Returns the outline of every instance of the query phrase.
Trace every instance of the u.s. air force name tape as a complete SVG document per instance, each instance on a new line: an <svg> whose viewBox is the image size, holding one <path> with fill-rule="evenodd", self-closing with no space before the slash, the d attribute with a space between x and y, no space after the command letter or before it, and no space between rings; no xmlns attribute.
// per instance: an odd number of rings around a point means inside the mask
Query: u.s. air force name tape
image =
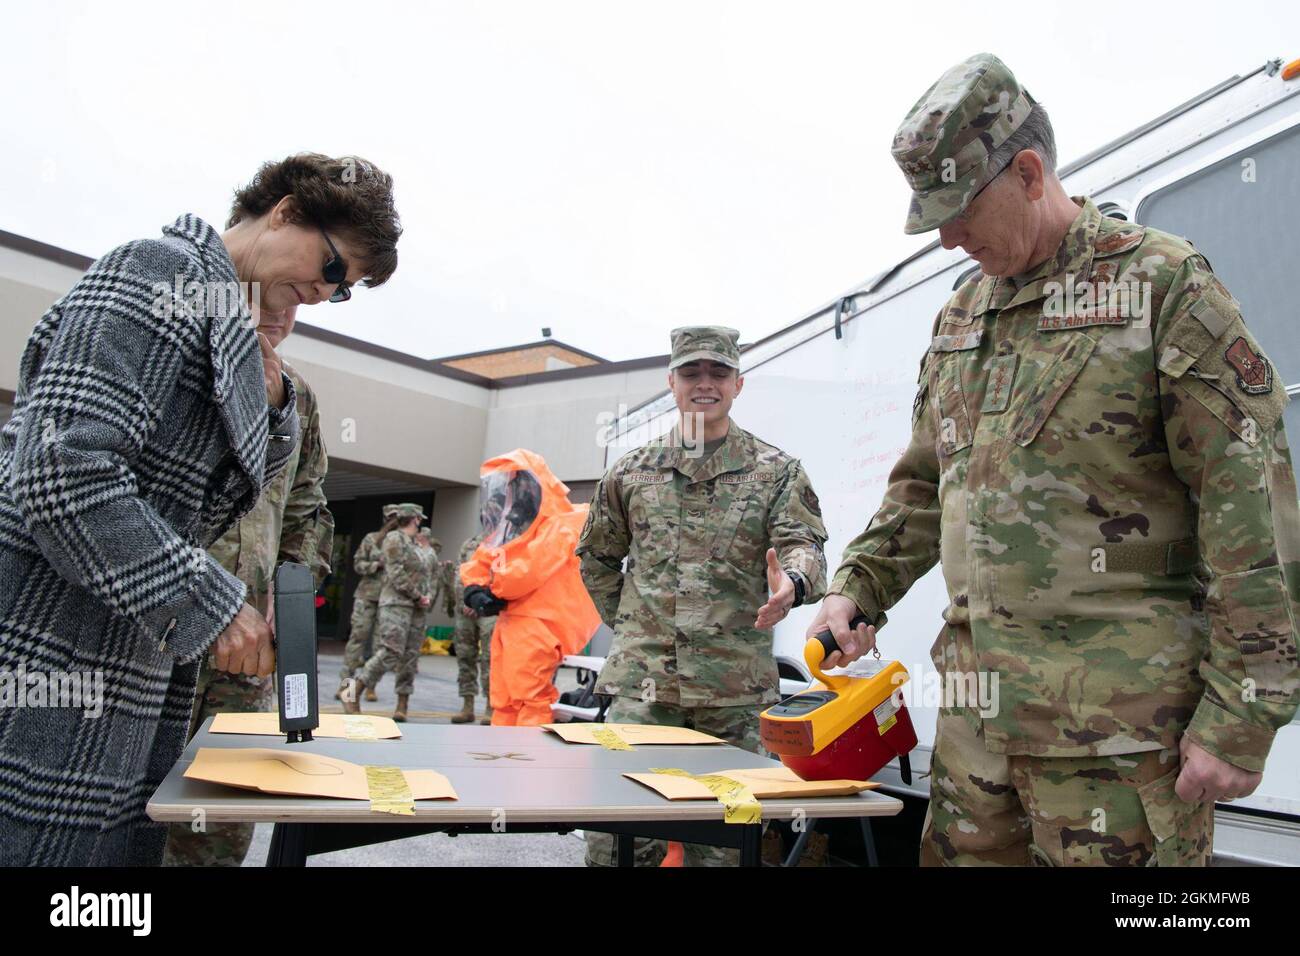
<svg viewBox="0 0 1300 956"><path fill-rule="evenodd" d="M345 736L349 740L378 740L372 721L364 715L344 715L343 720Z"/></svg>
<svg viewBox="0 0 1300 956"><path fill-rule="evenodd" d="M402 770L398 767L365 765L365 771L371 812L386 813L398 815L414 815L414 799Z"/></svg>
<svg viewBox="0 0 1300 956"><path fill-rule="evenodd" d="M684 777L695 780L707 787L724 807L724 822L732 824L753 824L762 823L761 805L748 786L733 779L718 774L695 775L677 768L651 768L652 773Z"/></svg>
<svg viewBox="0 0 1300 956"><path fill-rule="evenodd" d="M595 726L592 730L592 736L601 747L608 750L619 750L630 751L635 749L613 729L606 726Z"/></svg>

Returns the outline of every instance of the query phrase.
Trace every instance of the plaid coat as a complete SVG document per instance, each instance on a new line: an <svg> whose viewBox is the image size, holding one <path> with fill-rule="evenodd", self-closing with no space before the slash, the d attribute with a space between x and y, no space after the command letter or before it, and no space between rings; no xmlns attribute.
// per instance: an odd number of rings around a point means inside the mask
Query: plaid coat
<svg viewBox="0 0 1300 956"><path fill-rule="evenodd" d="M294 447L299 427L291 384L284 412L267 408L260 352L228 253L215 229L187 214L163 230L163 238L127 243L100 259L38 322L22 356L13 415L0 433L0 865L155 865L161 858L165 828L146 819L146 801L183 750L199 660L243 604L247 588L204 550L254 505L263 485L281 469ZM74 694L72 675L102 674L102 703Z"/></svg>

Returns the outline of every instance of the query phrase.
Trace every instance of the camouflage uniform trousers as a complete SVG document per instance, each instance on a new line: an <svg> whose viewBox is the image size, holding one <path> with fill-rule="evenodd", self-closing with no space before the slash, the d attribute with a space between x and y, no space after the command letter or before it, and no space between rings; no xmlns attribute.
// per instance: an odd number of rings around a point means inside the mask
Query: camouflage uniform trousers
<svg viewBox="0 0 1300 956"><path fill-rule="evenodd" d="M353 604L349 637L346 644L340 679L346 680L354 676L365 664L370 652L371 639L377 615L378 601L356 599Z"/></svg>
<svg viewBox="0 0 1300 956"><path fill-rule="evenodd" d="M399 695L408 695L413 692L415 680L418 673L421 648L426 637L428 617L428 609L416 607L412 609L412 619L402 655L401 664L397 670L395 692Z"/></svg>
<svg viewBox="0 0 1300 956"><path fill-rule="evenodd" d="M169 825L163 866L240 866L249 848L254 832L254 823L208 823L201 832L193 828L202 822L197 819L190 824L176 823ZM210 658L205 658L199 673L189 735L191 739L205 719L216 714L267 711L273 708L273 677L259 678L222 672L212 669Z"/></svg>
<svg viewBox="0 0 1300 956"><path fill-rule="evenodd" d="M497 620L496 616L484 618L471 618L458 613L455 620L454 644L458 671L458 691L462 698L476 696L477 686L481 686L482 695L490 700L490 651L493 629ZM476 664L478 673L476 678Z"/></svg>
<svg viewBox="0 0 1300 956"><path fill-rule="evenodd" d="M1212 847L1214 803L1187 804L1176 796L1173 786L1181 763L1176 749L1097 757L1042 757L989 753L975 713L946 708L940 712L930 780L931 796L921 839L920 863L925 866L988 865L1094 866L1208 866Z"/></svg>
<svg viewBox="0 0 1300 956"><path fill-rule="evenodd" d="M400 675L413 629L413 620L418 609L423 617L424 611L408 605L388 604L379 606L375 631L376 651L365 664L359 676L367 688L375 688L385 673L390 672ZM418 656L418 644L415 650Z"/></svg>
<svg viewBox="0 0 1300 956"><path fill-rule="evenodd" d="M762 708L757 705L725 707L690 707L644 702L636 698L618 696L614 698L605 718L610 722L686 727L716 736L741 749L762 755L759 718ZM689 866L736 866L739 862L739 850L686 843L684 863ZM590 832L586 834L586 865L591 866L614 866L614 835ZM657 867L666 855L665 841L635 838L634 866Z"/></svg>

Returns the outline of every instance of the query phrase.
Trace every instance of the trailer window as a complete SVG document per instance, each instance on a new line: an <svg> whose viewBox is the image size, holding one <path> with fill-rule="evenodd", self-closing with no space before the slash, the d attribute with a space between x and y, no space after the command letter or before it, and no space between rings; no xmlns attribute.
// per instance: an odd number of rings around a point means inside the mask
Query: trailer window
<svg viewBox="0 0 1300 956"><path fill-rule="evenodd" d="M1134 220L1189 239L1206 258L1241 306L1247 324L1276 367L1279 379L1287 385L1300 384L1300 312L1296 305L1294 264L1298 256L1296 223L1300 222L1300 126L1295 126L1151 194L1140 203Z"/></svg>

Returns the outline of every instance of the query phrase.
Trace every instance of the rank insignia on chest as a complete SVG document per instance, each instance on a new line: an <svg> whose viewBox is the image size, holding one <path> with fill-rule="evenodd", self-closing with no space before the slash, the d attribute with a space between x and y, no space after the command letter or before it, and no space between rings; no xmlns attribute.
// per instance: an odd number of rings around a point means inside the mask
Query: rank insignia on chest
<svg viewBox="0 0 1300 956"><path fill-rule="evenodd" d="M1018 357L1016 353L994 356L989 362L989 371L984 402L981 408L981 413L995 413L1004 411L1008 405L1013 389Z"/></svg>
<svg viewBox="0 0 1300 956"><path fill-rule="evenodd" d="M1236 383L1241 390L1249 394L1268 394L1272 388L1272 369L1267 359L1252 349L1247 340L1239 335L1224 352L1225 358L1237 374Z"/></svg>

